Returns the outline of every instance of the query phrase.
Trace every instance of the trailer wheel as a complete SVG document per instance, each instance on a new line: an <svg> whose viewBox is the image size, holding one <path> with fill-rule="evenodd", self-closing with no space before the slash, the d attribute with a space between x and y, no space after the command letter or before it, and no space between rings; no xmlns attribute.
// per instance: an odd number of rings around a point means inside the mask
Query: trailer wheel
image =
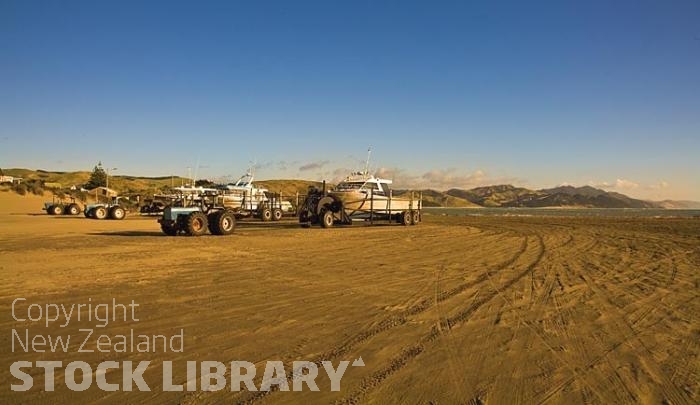
<svg viewBox="0 0 700 405"><path fill-rule="evenodd" d="M210 223L210 230L213 234L218 235L228 235L234 232L235 224L235 217L230 213L226 211L220 211L214 214L213 223Z"/></svg>
<svg viewBox="0 0 700 405"><path fill-rule="evenodd" d="M272 220L274 221L278 221L282 219L283 215L283 213L281 209L277 208L272 211Z"/></svg>
<svg viewBox="0 0 700 405"><path fill-rule="evenodd" d="M170 225L165 223L161 223L161 229L166 235L171 236L175 236L178 234L178 230L177 225Z"/></svg>
<svg viewBox="0 0 700 405"><path fill-rule="evenodd" d="M81 213L81 209L79 205L75 203L72 203L66 207L66 214L71 215L78 215Z"/></svg>
<svg viewBox="0 0 700 405"><path fill-rule="evenodd" d="M272 213L270 209L268 208L263 208L260 213L260 217L263 222L266 222L271 220L272 218Z"/></svg>
<svg viewBox="0 0 700 405"><path fill-rule="evenodd" d="M122 207L118 206L115 206L110 209L109 214L110 218L116 220L122 220L126 216L126 212L125 211Z"/></svg>
<svg viewBox="0 0 700 405"><path fill-rule="evenodd" d="M92 214L93 218L101 220L106 218L108 214L107 210L105 207L99 206L101 207L97 207L92 210Z"/></svg>
<svg viewBox="0 0 700 405"><path fill-rule="evenodd" d="M411 225L411 219L412 217L410 211L403 211L401 215L401 224L405 226Z"/></svg>
<svg viewBox="0 0 700 405"><path fill-rule="evenodd" d="M59 205L51 205L53 206L49 207L49 211L51 215L59 215L63 214L64 210L63 206Z"/></svg>
<svg viewBox="0 0 700 405"><path fill-rule="evenodd" d="M419 223L421 220L419 211L413 211L411 217L411 225L415 225Z"/></svg>
<svg viewBox="0 0 700 405"><path fill-rule="evenodd" d="M329 228L333 226L334 220L333 212L329 210L326 210L322 212L321 217L321 226L324 228Z"/></svg>
<svg viewBox="0 0 700 405"><path fill-rule="evenodd" d="M201 236L207 232L207 217L201 212L193 212L187 217L186 226L186 231L189 236Z"/></svg>

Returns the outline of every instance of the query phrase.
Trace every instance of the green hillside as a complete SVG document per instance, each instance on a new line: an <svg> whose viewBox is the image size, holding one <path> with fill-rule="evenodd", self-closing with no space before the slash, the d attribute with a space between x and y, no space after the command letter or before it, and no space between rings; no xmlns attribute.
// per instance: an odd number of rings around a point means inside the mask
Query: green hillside
<svg viewBox="0 0 700 405"><path fill-rule="evenodd" d="M254 182L257 186L266 188L270 191L276 193L280 193L285 196L293 196L297 194L304 195L308 194L309 187L315 187L321 190L322 186L322 182L303 180L283 179L281 180L263 180ZM331 187L331 185L327 185L327 189Z"/></svg>
<svg viewBox="0 0 700 405"><path fill-rule="evenodd" d="M115 190L121 194L152 194L167 191L172 185L179 186L189 180L177 176L149 177L122 175L109 176L109 187ZM40 182L41 184L52 183L60 184L60 189L66 190L75 185L78 189L88 182L91 172L87 171L69 172L34 170L13 168L11 169L3 169L3 173L8 176L21 177L25 183L29 183Z"/></svg>
<svg viewBox="0 0 700 405"><path fill-rule="evenodd" d="M460 208L479 208L480 206L472 202L465 199L447 194L447 193L429 189L427 190L421 190L423 198L423 207L437 207ZM400 195L405 194L405 191L398 191L397 189L396 195Z"/></svg>

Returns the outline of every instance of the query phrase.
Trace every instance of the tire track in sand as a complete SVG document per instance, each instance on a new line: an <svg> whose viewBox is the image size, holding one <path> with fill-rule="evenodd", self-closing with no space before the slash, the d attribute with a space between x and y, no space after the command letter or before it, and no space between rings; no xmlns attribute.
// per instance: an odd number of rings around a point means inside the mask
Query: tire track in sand
<svg viewBox="0 0 700 405"><path fill-rule="evenodd" d="M528 249L528 237L520 234L523 239L516 253L511 257L495 266L493 270L484 272L473 280L462 283L446 291L441 291L435 296L426 298L396 315L385 318L376 325L355 335L343 344L335 347L311 361L320 367L322 361L331 361L338 358L347 353L359 345L380 334L405 324L414 316L418 315L432 308L435 304L449 300L470 288L485 282L488 278L505 269L514 265ZM434 326L429 334L431 342L439 333L437 329L441 327L449 331L450 325L454 325L465 319L493 297L487 299L475 300L469 308L453 317L441 320L438 325ZM252 403L262 399L279 390L277 386L273 386L270 391L263 391L251 392L249 397L241 401L245 403ZM396 358L401 358L405 355L411 356L419 353L413 348L409 348L401 352L403 353ZM393 368L399 369L400 360L396 362L392 359ZM287 378L290 382L294 377L293 372L289 372ZM508 283L509 287L518 280ZM521 278L531 270L528 269ZM541 253L537 260L541 260ZM515 231L508 229L509 233Z"/></svg>
<svg viewBox="0 0 700 405"><path fill-rule="evenodd" d="M535 235L534 239L538 241L536 249L537 253L533 261L529 263L512 278L502 285L474 300L468 307L456 314L442 321L439 326L434 326L429 333L414 343L404 347L399 355L392 358L386 366L363 380L355 391L336 402L349 405L357 403L370 392L378 387L390 376L403 368L413 359L428 349L430 345L440 339L444 333L449 333L451 328L462 322L467 321L471 315L483 306L526 277L541 261L545 252L544 241L540 235ZM486 279L492 276L491 272L487 272ZM526 238L526 249L530 245Z"/></svg>

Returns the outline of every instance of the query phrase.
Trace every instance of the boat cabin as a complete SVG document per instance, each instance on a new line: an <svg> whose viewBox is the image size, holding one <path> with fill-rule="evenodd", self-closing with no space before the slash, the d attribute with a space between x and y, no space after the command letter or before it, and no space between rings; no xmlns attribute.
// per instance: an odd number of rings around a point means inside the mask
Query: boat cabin
<svg viewBox="0 0 700 405"><path fill-rule="evenodd" d="M358 191L368 193L373 192L371 194L388 196L390 193L390 185L392 181L387 179L383 179L372 177L364 177L350 176L341 182L335 187L335 191Z"/></svg>

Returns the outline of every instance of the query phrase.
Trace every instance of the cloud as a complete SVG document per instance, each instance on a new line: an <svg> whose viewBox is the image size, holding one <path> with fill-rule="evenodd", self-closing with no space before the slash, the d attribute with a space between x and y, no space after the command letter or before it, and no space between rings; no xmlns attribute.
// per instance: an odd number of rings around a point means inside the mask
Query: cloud
<svg viewBox="0 0 700 405"><path fill-rule="evenodd" d="M616 189L625 190L633 190L639 188L640 185L637 183L629 180L623 179L618 179L620 178L616 179L616 180L614 188Z"/></svg>
<svg viewBox="0 0 700 405"><path fill-rule="evenodd" d="M607 190L633 190L639 188L640 186L639 184L633 181L618 178L614 182L610 182L606 181L598 182L592 180L588 182L588 186L589 185L596 188Z"/></svg>
<svg viewBox="0 0 700 405"><path fill-rule="evenodd" d="M337 168L330 172L329 173L334 182L337 182L342 180L349 175L352 171L351 169L345 168Z"/></svg>
<svg viewBox="0 0 700 405"><path fill-rule="evenodd" d="M322 161L310 162L302 165L297 169L300 171L306 171L317 170L322 168L331 162L327 161L329 160L324 160Z"/></svg>
<svg viewBox="0 0 700 405"><path fill-rule="evenodd" d="M639 182L621 178L617 178L614 182L602 181L603 182L590 181L587 183L591 186L608 191L617 191L625 194L630 193L629 195L644 196L648 197L653 196L656 198L659 196L659 192L669 189L670 185L669 183L663 180L657 183L652 184Z"/></svg>
<svg viewBox="0 0 700 405"><path fill-rule="evenodd" d="M486 185L501 184L524 183L522 179L507 177L491 177L483 170L476 170L471 173L454 168L438 169L432 169L419 175L412 174L405 170L397 168L381 168L375 173L379 177L393 179L395 188L425 188L439 190L444 190L452 188L460 188L467 189Z"/></svg>
<svg viewBox="0 0 700 405"><path fill-rule="evenodd" d="M267 170L274 169L284 171L289 170L290 166L294 166L301 163L297 161L275 160L271 160L269 161L265 161L261 163L257 163L254 165L255 169L262 170Z"/></svg>
<svg viewBox="0 0 700 405"><path fill-rule="evenodd" d="M656 184L649 185L648 188L652 190L661 190L666 189L669 187L669 183L665 181L662 180L662 181Z"/></svg>

